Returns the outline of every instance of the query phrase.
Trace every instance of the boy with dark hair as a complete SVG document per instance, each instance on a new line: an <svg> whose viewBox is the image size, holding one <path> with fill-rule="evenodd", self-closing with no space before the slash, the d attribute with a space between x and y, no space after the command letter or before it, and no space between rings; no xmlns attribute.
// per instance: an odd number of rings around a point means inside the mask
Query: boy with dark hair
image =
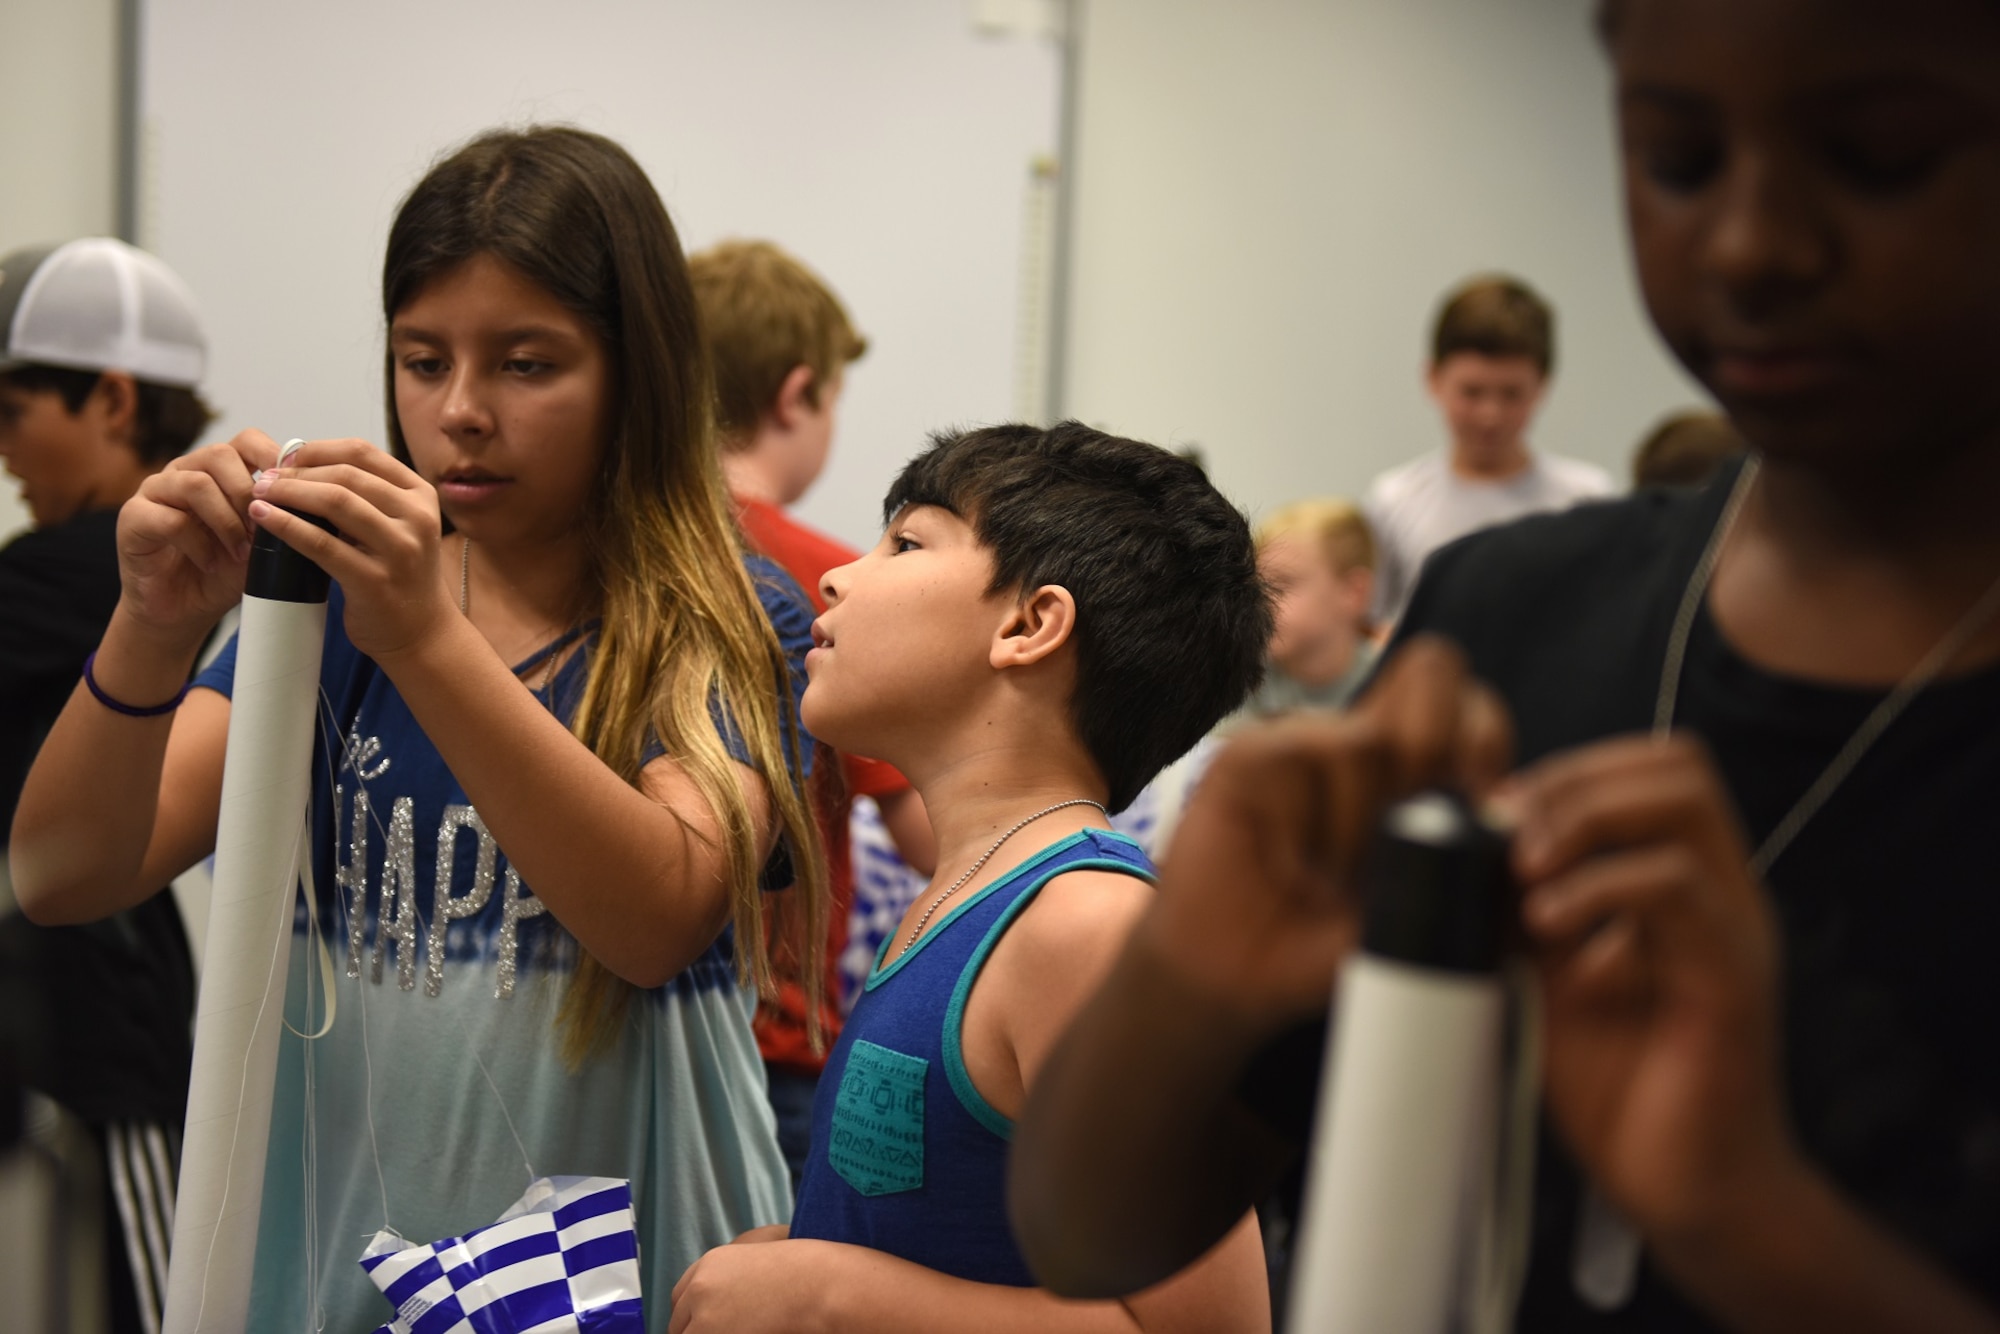
<svg viewBox="0 0 2000 1334"><path fill-rule="evenodd" d="M690 273L716 377L720 462L748 543L783 567L824 611L821 581L827 570L856 560L860 553L800 522L785 510L814 484L828 459L846 367L868 349L836 296L803 264L768 241L728 241L689 257ZM829 1041L840 1033L840 961L848 939L855 876L849 830L853 798L872 798L903 860L929 874L936 854L921 800L895 767L857 755L840 755L841 790L821 796L822 835L828 855L829 906L822 1030ZM797 1190L809 1140L812 1100L827 1053L810 1042L804 990L796 978L781 977L777 998L761 1006L754 1024L782 1149Z"/></svg>
<svg viewBox="0 0 2000 1334"><path fill-rule="evenodd" d="M156 258L112 238L92 238L14 252L0 259L0 458L17 480L36 526L0 550L0 870L4 870L4 841L31 762L108 624L121 592L115 541L118 510L146 478L189 447L213 416L195 389L204 369L205 344L193 300L177 276ZM0 1044L24 1048L28 1081L84 1123L104 1155L107 1289L114 1330L157 1328L191 1055L192 960L177 906L164 888L143 904L90 927L37 928L14 912L11 891L0 896L0 973L17 989L0 1008Z"/></svg>
<svg viewBox="0 0 2000 1334"><path fill-rule="evenodd" d="M1532 451L1525 436L1545 393L1554 362L1554 314L1546 302L1522 281L1499 275L1473 279L1447 296L1434 323L1426 381L1450 436L1447 451L1430 454L1382 474L1372 484L1363 506L1378 543L1375 614L1378 622L1389 626L1401 615L1423 563L1432 551L1474 531L1530 514L1564 508L1581 500L1610 495L1615 488L1610 474L1590 463Z"/></svg>
<svg viewBox="0 0 2000 1334"><path fill-rule="evenodd" d="M1310 1026L1353 939L1352 872L1386 803L1417 788L1449 782L1512 807L1523 938L1542 985L1544 1133L1519 1329L1538 1331L1993 1331L2000 1328L2000 980L1991 957L2000 922L2000 376L2000 9L1985 0L1836 5L1814 0L1627 0L1606 7L1633 253L1652 320L1676 356L1724 405L1755 451L1703 493L1661 491L1521 523L1439 553L1404 622L1462 645L1410 638L1348 720L1271 728L1218 760L1181 829L1154 912L1042 1072L1016 1155L1016 1219L1040 1277L1078 1296L1137 1287L1207 1245L1305 1142L1323 1040Z"/></svg>
<svg viewBox="0 0 2000 1334"><path fill-rule="evenodd" d="M1256 682L1271 623L1246 522L1193 465L1156 448L1067 423L1049 429L1011 425L939 437L890 489L883 540L861 561L828 573L803 715L816 736L893 759L923 794L939 834L940 872L883 951L831 1059L816 1103L814 1143L793 1223L712 1251L686 1273L674 1294L675 1334L833 1329L881 1334L969 1327L999 1331L1249 1331L1269 1328L1255 1219L1241 1219L1221 1247L1152 1290L1119 1302L1069 1303L1037 1290L1007 1230L1002 1193L1010 1131L1043 1057L1150 897L1151 869L1138 847L1104 822L1245 696Z"/></svg>

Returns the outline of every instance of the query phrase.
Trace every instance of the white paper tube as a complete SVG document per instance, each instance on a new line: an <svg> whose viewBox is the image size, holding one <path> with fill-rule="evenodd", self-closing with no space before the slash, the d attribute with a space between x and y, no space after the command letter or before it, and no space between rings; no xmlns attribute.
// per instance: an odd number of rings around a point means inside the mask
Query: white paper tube
<svg viewBox="0 0 2000 1334"><path fill-rule="evenodd" d="M1499 978L1441 972L1361 955L1347 964L1339 991L1338 1016L1331 1030L1321 1119L1303 1219L1288 1328L1295 1334L1444 1334L1459 1292L1468 1194L1475 1166L1485 1160L1481 1138L1492 1122L1505 996Z"/></svg>
<svg viewBox="0 0 2000 1334"><path fill-rule="evenodd" d="M1504 923L1511 906L1504 840L1455 795L1433 791L1392 807L1378 832L1366 875L1362 947L1346 964L1337 985L1287 1323L1290 1334L1446 1334L1465 1285L1469 1209L1480 1171L1489 1166L1506 1004L1501 968Z"/></svg>
<svg viewBox="0 0 2000 1334"><path fill-rule="evenodd" d="M241 1334L246 1326L292 928L303 824L310 792L312 742L327 604L243 598L218 827L213 898L199 996L190 1093L177 1198L165 1313L165 1334Z"/></svg>

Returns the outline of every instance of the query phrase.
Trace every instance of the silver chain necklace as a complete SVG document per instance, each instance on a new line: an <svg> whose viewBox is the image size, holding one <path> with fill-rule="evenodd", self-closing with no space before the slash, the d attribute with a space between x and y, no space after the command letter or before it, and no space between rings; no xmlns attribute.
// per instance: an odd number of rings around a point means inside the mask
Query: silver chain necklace
<svg viewBox="0 0 2000 1334"><path fill-rule="evenodd" d="M469 597L469 560L470 538L463 538L461 550L461 574L459 595L459 609L462 615L468 615ZM555 673L555 659L561 655L558 651L549 653L547 660L542 664L542 680L538 685L528 687L532 693L548 686ZM524 677L523 684L527 684Z"/></svg>
<svg viewBox="0 0 2000 1334"><path fill-rule="evenodd" d="M1096 808L1109 820L1109 814L1099 802L1085 798L1075 798L1053 804L1026 817L1007 830L950 886L937 896L919 918L901 952L907 951L916 941L931 917L939 907L975 875L1009 838L1034 821L1058 810L1079 805L1088 805Z"/></svg>
<svg viewBox="0 0 2000 1334"><path fill-rule="evenodd" d="M2000 578L1996 580L1958 622L1872 710L1813 783L1775 827L1748 863L1754 879L1762 881L1775 861L1817 813L1883 733L1945 669L2000 610ZM1758 471L1758 461L1753 455L1740 473L1706 547L1689 580L1669 637L1652 731L1655 737L1664 738L1672 727L1686 651L1693 624L1727 538L1749 494Z"/></svg>

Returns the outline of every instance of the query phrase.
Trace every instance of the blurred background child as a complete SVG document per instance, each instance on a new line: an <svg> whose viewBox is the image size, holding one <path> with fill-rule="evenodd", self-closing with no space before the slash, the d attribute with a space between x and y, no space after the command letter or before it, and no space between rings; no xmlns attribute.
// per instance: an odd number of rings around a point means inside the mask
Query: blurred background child
<svg viewBox="0 0 2000 1334"><path fill-rule="evenodd" d="M154 1329L159 1321L190 1064L194 969L180 910L162 882L143 901L90 925L42 927L15 913L6 870L5 841L29 767L117 606L120 593L116 533L119 507L152 475L191 446L213 415L197 389L206 367L206 341L192 295L159 259L113 238L88 238L0 257L0 457L18 480L36 526L0 550L0 987L0 1049L14 1048L26 1082L83 1125L102 1165L103 1275L85 1295L102 1294L114 1332Z"/></svg>
<svg viewBox="0 0 2000 1334"><path fill-rule="evenodd" d="M1632 461L1633 489L1668 486L1697 488L1708 484L1728 461L1747 452L1748 445L1726 416L1710 410L1692 410L1672 414L1662 420L1636 447Z"/></svg>
<svg viewBox="0 0 2000 1334"><path fill-rule="evenodd" d="M1337 709L1345 705L1368 676L1376 657L1369 618L1374 592L1375 543L1365 518L1353 504L1336 498L1299 501L1273 512L1255 530L1259 569L1274 599L1274 624L1265 679L1246 706L1249 712L1268 716L1301 708Z"/></svg>
<svg viewBox="0 0 2000 1334"><path fill-rule="evenodd" d="M1433 325L1426 386L1447 430L1447 446L1379 475L1370 486L1363 506L1378 543L1375 619L1386 628L1401 616L1429 553L1471 532L1533 513L1556 510L1616 491L1611 475L1594 464L1534 450L1527 434L1545 398L1555 362L1554 313L1547 301L1519 278L1496 275L1473 279L1447 295Z"/></svg>

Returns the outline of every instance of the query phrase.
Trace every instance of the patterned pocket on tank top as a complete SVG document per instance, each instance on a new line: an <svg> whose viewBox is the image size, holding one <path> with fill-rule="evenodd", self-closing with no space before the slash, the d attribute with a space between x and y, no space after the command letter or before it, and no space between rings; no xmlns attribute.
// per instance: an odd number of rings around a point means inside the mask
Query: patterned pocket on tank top
<svg viewBox="0 0 2000 1334"><path fill-rule="evenodd" d="M876 1196L918 1189L923 1185L924 1082L929 1062L861 1040L852 1045L835 1099L827 1160L843 1180L864 1196Z"/></svg>

